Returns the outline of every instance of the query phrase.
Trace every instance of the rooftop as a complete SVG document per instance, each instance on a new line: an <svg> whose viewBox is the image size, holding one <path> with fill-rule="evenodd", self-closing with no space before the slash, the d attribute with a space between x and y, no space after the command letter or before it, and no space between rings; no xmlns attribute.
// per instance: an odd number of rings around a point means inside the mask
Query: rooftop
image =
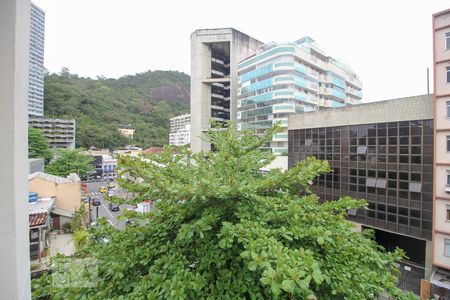
<svg viewBox="0 0 450 300"><path fill-rule="evenodd" d="M80 180L79 176L75 173L71 173L71 174L67 176L67 178L57 176L41 172L36 172L28 176L28 180L31 180L35 178L39 178L52 182L59 184L60 183L66 183L79 182Z"/></svg>
<svg viewBox="0 0 450 300"><path fill-rule="evenodd" d="M33 203L29 203L28 209L29 211L29 215L43 213L47 213L53 208L55 201L55 197L47 197L43 198L38 198L38 200L37 201Z"/></svg>

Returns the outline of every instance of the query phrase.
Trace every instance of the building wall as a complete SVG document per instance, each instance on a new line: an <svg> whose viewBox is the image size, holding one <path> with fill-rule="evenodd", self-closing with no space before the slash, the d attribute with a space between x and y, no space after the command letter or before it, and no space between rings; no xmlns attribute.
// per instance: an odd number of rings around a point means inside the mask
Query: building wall
<svg viewBox="0 0 450 300"><path fill-rule="evenodd" d="M446 34L450 34L450 9L433 15L434 67L435 80L434 85L435 119L435 155L434 174L435 178L434 197L434 217L433 260L435 265L450 270L450 258L444 255L444 251L445 239L450 239L450 222L447 218L447 209L450 208L450 187L447 187L447 175L450 171L450 153L447 149L447 136L450 136L450 115L447 115L446 101L450 101L450 84L447 80L447 67L450 67L450 46L447 50L446 43ZM449 193L445 192L448 188Z"/></svg>
<svg viewBox="0 0 450 300"><path fill-rule="evenodd" d="M207 29L197 30L191 34L191 124L191 150L195 152L204 151L209 151L211 147L210 143L204 139L205 137L204 132L208 130L210 126L210 120L212 116L211 100L211 90L214 83L229 93L229 108L221 108L225 115L217 121L236 121L237 77L237 64L241 60L256 52L256 48L262 43L238 31L231 28L223 28L221 29ZM223 47L225 52L226 59L229 60L229 73L219 78L213 78L212 73L212 49Z"/></svg>
<svg viewBox="0 0 450 300"><path fill-rule="evenodd" d="M29 191L36 192L41 197L47 197L56 196L55 208L62 209L70 212L74 212L78 210L80 206L81 202L81 182L63 183L55 183L39 178L34 178L29 181L29 186L28 184Z"/></svg>

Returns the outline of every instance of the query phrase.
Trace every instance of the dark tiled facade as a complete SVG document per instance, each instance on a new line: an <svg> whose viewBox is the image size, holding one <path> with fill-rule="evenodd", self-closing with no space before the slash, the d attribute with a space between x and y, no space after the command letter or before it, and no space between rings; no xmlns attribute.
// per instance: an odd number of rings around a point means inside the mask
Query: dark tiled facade
<svg viewBox="0 0 450 300"><path fill-rule="evenodd" d="M314 156L319 159L329 161L330 165L334 171L323 175L316 179L313 186L313 190L322 200L331 200L348 195L357 199L366 199L368 203L368 209L360 209L355 212L350 212L349 219L369 226L416 237L431 240L432 225L433 177L433 120L417 120L396 122L289 130L289 168L308 156Z"/></svg>

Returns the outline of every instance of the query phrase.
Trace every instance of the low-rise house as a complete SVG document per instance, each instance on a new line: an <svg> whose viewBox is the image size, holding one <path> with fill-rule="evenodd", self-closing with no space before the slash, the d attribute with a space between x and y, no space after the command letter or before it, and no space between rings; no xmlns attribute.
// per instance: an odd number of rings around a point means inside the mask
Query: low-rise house
<svg viewBox="0 0 450 300"><path fill-rule="evenodd" d="M72 218L72 215L80 208L81 202L81 182L79 176L73 172L66 178L48 174L41 172L37 172L29 175L29 191L37 193L42 197L55 197L55 207L52 212L53 226L54 228L59 229Z"/></svg>
<svg viewBox="0 0 450 300"><path fill-rule="evenodd" d="M52 223L51 212L53 211L55 204L55 197L48 197L40 198L37 193L30 192L29 195L29 227L30 249L30 256L31 260L41 259L42 253L45 249L47 245L45 237L48 230L52 229Z"/></svg>

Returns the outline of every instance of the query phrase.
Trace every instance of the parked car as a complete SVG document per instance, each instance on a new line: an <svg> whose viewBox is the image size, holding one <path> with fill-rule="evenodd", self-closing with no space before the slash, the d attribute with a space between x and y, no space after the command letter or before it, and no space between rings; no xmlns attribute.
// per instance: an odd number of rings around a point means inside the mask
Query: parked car
<svg viewBox="0 0 450 300"><path fill-rule="evenodd" d="M92 198L92 205L95 206L99 206L101 203L99 199L98 198L94 198L93 200Z"/></svg>
<svg viewBox="0 0 450 300"><path fill-rule="evenodd" d="M99 188L99 192L105 194L107 192L107 188L103 186L102 186L100 187Z"/></svg>
<svg viewBox="0 0 450 300"><path fill-rule="evenodd" d="M118 205L114 203L110 202L109 205L109 209L112 211L118 211L120 210L119 205Z"/></svg>
<svg viewBox="0 0 450 300"><path fill-rule="evenodd" d="M116 187L115 186L114 183L110 182L108 185L108 189L112 189Z"/></svg>

